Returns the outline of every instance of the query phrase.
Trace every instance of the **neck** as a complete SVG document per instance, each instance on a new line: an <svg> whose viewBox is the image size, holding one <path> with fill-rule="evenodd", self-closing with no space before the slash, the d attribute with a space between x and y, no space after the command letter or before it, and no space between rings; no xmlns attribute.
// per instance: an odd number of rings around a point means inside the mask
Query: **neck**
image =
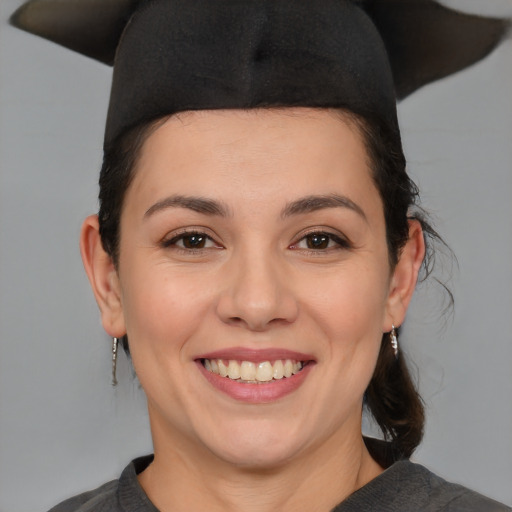
<svg viewBox="0 0 512 512"><path fill-rule="evenodd" d="M278 510L309 511L325 512L331 510L348 496L381 473L383 469L370 457L359 430L353 435L337 433L319 447L311 448L290 461L268 468L240 467L224 461L205 450L189 449L186 442L180 443L166 436L159 436L157 432L153 432L155 443L155 458L153 463L137 478L155 506L162 512L179 512L206 509L212 512L227 512L243 510L247 512L268 512Z"/></svg>

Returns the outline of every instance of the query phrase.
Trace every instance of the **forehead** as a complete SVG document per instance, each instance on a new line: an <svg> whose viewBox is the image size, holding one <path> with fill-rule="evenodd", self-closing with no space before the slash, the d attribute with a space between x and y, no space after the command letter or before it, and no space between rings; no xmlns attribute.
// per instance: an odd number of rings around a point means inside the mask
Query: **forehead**
<svg viewBox="0 0 512 512"><path fill-rule="evenodd" d="M380 198L372 179L365 145L355 121L339 111L323 109L293 108L276 109L226 110L187 112L164 119L148 137L142 148L134 179L128 191L125 204L140 203L140 208L147 208L171 194L193 195L214 198L227 204L240 205L245 209L248 202L255 207L292 201L297 197L314 194L324 195L333 194L348 195L355 201L366 203L366 207L381 210Z"/></svg>
<svg viewBox="0 0 512 512"><path fill-rule="evenodd" d="M194 173L214 176L220 171L237 173L242 176L251 170L278 174L285 169L295 168L297 176L307 174L313 179L323 170L333 167L333 163L337 161L340 168L351 164L367 168L368 161L364 143L355 122L341 112L327 109L284 108L279 109L227 110L187 112L175 115L162 122L150 135L143 146L137 168L138 175L146 181L149 174L166 169L176 179L185 168L194 169Z"/></svg>

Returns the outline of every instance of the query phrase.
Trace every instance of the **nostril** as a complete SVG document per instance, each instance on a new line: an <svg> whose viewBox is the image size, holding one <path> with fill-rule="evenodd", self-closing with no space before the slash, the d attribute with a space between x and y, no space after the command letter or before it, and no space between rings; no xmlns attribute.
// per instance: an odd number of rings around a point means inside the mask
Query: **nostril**
<svg viewBox="0 0 512 512"><path fill-rule="evenodd" d="M268 320L264 318L256 318L247 317L249 318L237 317L231 317L227 319L227 323L233 326L251 330L257 332L262 332L269 328L270 325L274 325L276 321L280 322L280 319L272 319Z"/></svg>
<svg viewBox="0 0 512 512"><path fill-rule="evenodd" d="M257 326L252 322L245 320L241 317L232 317L228 318L227 323L233 326L248 328L252 330L259 330Z"/></svg>

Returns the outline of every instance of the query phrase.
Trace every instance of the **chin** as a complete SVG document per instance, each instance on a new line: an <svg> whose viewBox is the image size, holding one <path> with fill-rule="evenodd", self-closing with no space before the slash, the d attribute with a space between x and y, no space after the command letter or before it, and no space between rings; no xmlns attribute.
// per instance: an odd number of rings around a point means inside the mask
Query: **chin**
<svg viewBox="0 0 512 512"><path fill-rule="evenodd" d="M241 451L233 447L223 448L220 452L215 454L222 460L232 466L249 471L267 471L275 469L287 463L294 458L295 450L284 450L278 446L266 447L265 449L245 446Z"/></svg>
<svg viewBox="0 0 512 512"><path fill-rule="evenodd" d="M231 465L249 470L269 470L280 466L299 454L303 448L303 443L292 435L288 429L284 430L269 427L256 429L253 424L251 429L236 428L223 436L215 442L211 443L209 447L212 453L222 460Z"/></svg>

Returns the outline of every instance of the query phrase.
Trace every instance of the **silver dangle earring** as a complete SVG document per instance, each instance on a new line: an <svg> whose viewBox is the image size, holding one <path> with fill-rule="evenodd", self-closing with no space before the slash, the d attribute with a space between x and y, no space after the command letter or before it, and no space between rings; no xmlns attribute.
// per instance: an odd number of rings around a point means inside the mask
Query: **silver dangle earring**
<svg viewBox="0 0 512 512"><path fill-rule="evenodd" d="M398 359L398 341L396 333L396 330L394 325L392 325L392 329L390 333L390 338L391 346L393 350L396 359L397 357Z"/></svg>
<svg viewBox="0 0 512 512"><path fill-rule="evenodd" d="M113 336L112 341L112 386L116 386L118 383L116 375L117 357L119 338Z"/></svg>

